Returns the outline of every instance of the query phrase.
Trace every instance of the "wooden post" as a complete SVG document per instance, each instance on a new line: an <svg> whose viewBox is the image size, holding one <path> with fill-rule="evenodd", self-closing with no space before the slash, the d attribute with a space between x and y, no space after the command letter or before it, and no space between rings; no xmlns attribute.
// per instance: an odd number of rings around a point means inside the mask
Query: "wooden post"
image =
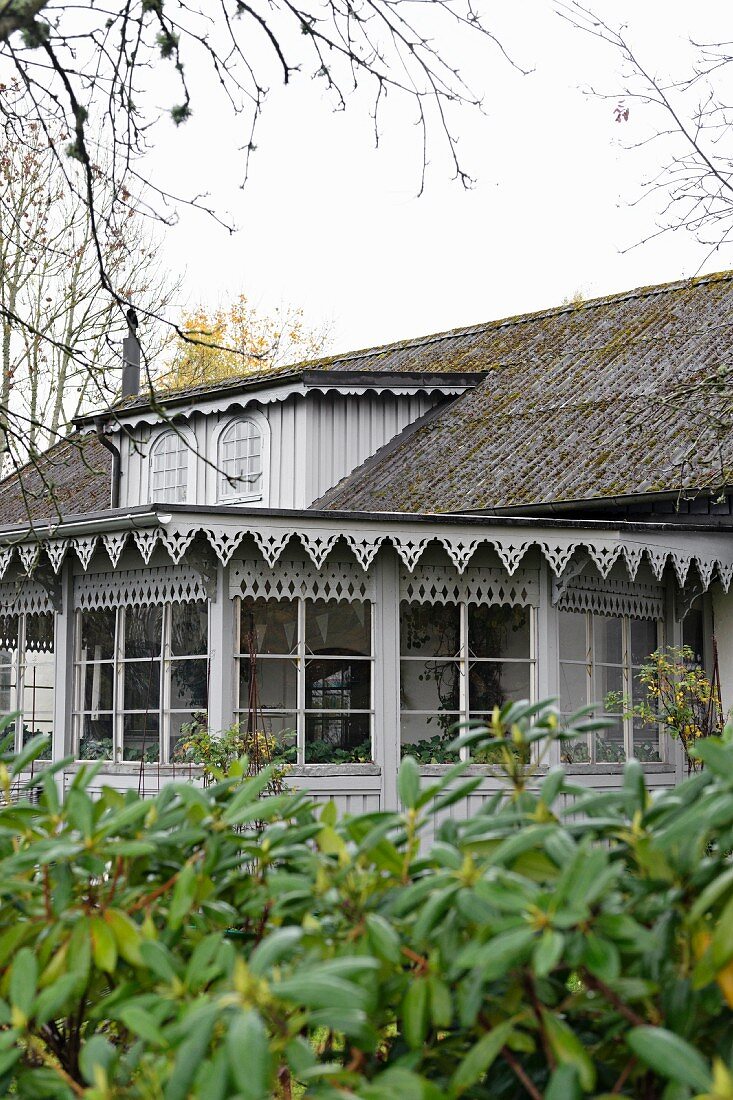
<svg viewBox="0 0 733 1100"><path fill-rule="evenodd" d="M397 772L400 760L400 678L399 663L400 651L399 628L399 561L394 548L385 546L379 550L372 567L375 571L374 646L374 758L381 768L381 788L380 809L393 810L398 808L397 787Z"/></svg>

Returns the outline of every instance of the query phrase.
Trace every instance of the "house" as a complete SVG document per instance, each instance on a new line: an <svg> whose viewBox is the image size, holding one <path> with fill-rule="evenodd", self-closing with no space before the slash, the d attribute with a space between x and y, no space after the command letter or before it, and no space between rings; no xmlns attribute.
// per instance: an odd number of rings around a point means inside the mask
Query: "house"
<svg viewBox="0 0 733 1100"><path fill-rule="evenodd" d="M453 723L481 717L506 699L557 696L566 712L618 692L635 701L638 665L659 645L690 644L709 665L716 636L724 704L733 704L733 396L728 379L733 309L733 272L623 293L233 380L160 394L134 391L111 409L78 417L72 434L0 485L0 709L21 712L17 740L39 729L51 732L53 758L74 757L62 772L67 785L82 760L104 761L97 782L150 791L171 776L191 773L175 759L182 728L204 712L213 731L253 717L292 762L291 781L354 812L394 807L400 753L415 751L427 776L445 768ZM670 787L683 775L679 745L613 708L611 728L565 750L568 768L582 785L618 786L625 757L638 756L652 788ZM490 765L479 758L471 763L485 776L468 809L497 787ZM126 390L137 391L133 355ZM561 761L558 746L543 768Z"/></svg>

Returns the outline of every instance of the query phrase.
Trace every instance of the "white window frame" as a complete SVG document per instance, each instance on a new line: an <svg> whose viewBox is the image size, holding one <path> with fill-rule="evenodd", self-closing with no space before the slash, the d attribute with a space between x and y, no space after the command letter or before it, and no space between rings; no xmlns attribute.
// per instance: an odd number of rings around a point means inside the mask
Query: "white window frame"
<svg viewBox="0 0 733 1100"><path fill-rule="evenodd" d="M306 744L306 717L313 713L328 713L306 707L306 665L312 656L307 649L305 641L306 625L306 601L315 602L322 598L326 603L335 602L321 597L297 597L282 597L297 604L297 621L296 646L292 654L257 654L257 661L278 660L291 660L296 668L296 707L294 712L296 719L297 767L309 763L305 760ZM370 673L370 706L367 711L354 709L353 714L368 714L372 762L375 760L375 731L374 727L375 707L375 602L371 599L356 601L369 604L371 651L370 655L352 659L369 664ZM235 597L235 644L236 684L241 685L240 665L249 656L242 650L241 625L241 613L242 597ZM243 726L247 719L246 701L239 698L239 685L237 691L236 721ZM292 712L272 711L273 717ZM341 764L324 764L323 767L339 767ZM264 717L268 716L268 711L264 710ZM320 765L307 764L311 767ZM338 711L333 714L345 713Z"/></svg>
<svg viewBox="0 0 733 1100"><path fill-rule="evenodd" d="M216 487L216 502L224 504L255 502L267 503L269 482L270 452L270 427L267 418L259 412L247 412L228 419L220 425L215 434L214 443ZM221 454L222 446L228 433L241 423L250 423L259 434L261 445L259 486L249 491L235 491L224 474Z"/></svg>
<svg viewBox="0 0 733 1100"><path fill-rule="evenodd" d="M410 656L402 654L402 640L400 631L400 666L405 662L425 663L431 661L457 664L459 672L459 703L458 712L445 712L455 718L455 724L465 726L472 718L469 705L468 672L472 664L513 664L530 665L530 703L536 702L538 689L537 608L527 604L516 604L511 606L527 607L529 619L529 656L525 658L476 658L471 655L469 647L469 608L478 606L469 600L459 600L459 652L453 657L438 657L432 658L421 655ZM400 746L402 750L401 725L403 715L419 717L435 716L438 712L418 709L407 709L400 705ZM460 750L460 760L470 760L470 749L465 746ZM403 598L400 602L400 622L402 604L415 602ZM464 730L457 729L455 734L457 738Z"/></svg>
<svg viewBox="0 0 733 1100"><path fill-rule="evenodd" d="M159 694L159 705L147 712L158 720L159 761L142 762L151 767L170 763L170 740L171 718L180 713L188 714L192 708L171 708L171 673L173 664L187 660L201 660L204 655L172 656L172 602L167 602L162 605L161 651L151 659L159 662L160 671ZM124 653L125 615L137 608L121 606L115 609L115 628L113 657L100 663L111 666L113 671L112 730L112 756L107 761L138 767L142 761L124 760L124 718L128 715L146 712L124 708L124 676L127 663L140 664L151 658L127 658ZM73 751L75 758L79 759L79 746L85 713L80 672L82 666L81 621L84 610L78 608L75 612L74 637L73 719ZM207 655L209 682L211 674L211 601L207 600L207 625L209 641ZM98 662L89 662L97 673Z"/></svg>
<svg viewBox="0 0 733 1100"><path fill-rule="evenodd" d="M20 752L23 747L23 734L26 720L34 721L34 713L25 711L25 691L28 684L28 667L34 663L28 661L28 652L26 643L28 618L35 614L46 614L46 612L5 612L9 615L17 614L18 624L17 648L10 661L3 663L3 668L10 671L11 682L8 686L11 702L9 710L1 710L0 715L4 717L10 714L16 714L15 725L15 751ZM54 665L55 657L55 620L54 622L54 647L50 653L46 653L49 665ZM51 696L51 712L53 715L53 701L55 693L55 678L52 673ZM49 758L51 750L49 744L48 753Z"/></svg>
<svg viewBox="0 0 733 1100"><path fill-rule="evenodd" d="M196 498L195 487L195 440L192 433L189 429L180 427L168 427L156 435L150 444L148 462L148 496L151 503L163 503L167 504L194 503ZM172 437L176 439L186 454L185 477L185 488L183 500L173 499L166 495L166 490L161 490L162 496L154 489L154 462L156 455Z"/></svg>
<svg viewBox="0 0 733 1100"><path fill-rule="evenodd" d="M621 667L622 696L634 706L637 701L633 697L633 678L635 667L631 662L631 620L641 621L639 616L624 614L606 616L595 610L576 611L564 609L565 613L585 616L586 654L585 661L575 659L565 660L561 658L560 642L558 629L558 676L561 683L562 665L586 666L586 707L603 703L599 674L599 667L608 663L597 661L595 656L593 622L594 618L616 618L622 621L622 653L620 666L611 663L611 667ZM633 717L627 712L622 719L622 726L625 761L633 758ZM588 761L573 761L573 765L585 767L604 767L607 763L596 759L595 733L588 733L586 738ZM667 763L669 759L669 739L665 731L660 726L659 741L659 761L650 761L647 763ZM657 649L665 646L664 620L653 618L657 632Z"/></svg>

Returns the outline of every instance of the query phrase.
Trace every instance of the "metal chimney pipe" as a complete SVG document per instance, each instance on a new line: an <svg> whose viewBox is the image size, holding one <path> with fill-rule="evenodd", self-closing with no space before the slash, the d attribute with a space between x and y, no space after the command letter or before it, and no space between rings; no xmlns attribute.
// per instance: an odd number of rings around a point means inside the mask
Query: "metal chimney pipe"
<svg viewBox="0 0 733 1100"><path fill-rule="evenodd" d="M138 395L140 389L140 346L137 334L138 319L135 311L131 306L126 313L128 325L128 334L123 340L122 398Z"/></svg>

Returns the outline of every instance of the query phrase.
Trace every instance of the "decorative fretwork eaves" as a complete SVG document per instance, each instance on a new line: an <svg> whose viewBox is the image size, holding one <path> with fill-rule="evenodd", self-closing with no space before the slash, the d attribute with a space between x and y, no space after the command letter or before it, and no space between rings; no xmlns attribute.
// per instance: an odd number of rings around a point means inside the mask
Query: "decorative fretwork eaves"
<svg viewBox="0 0 733 1100"><path fill-rule="evenodd" d="M563 527L491 526L462 525L453 521L415 522L406 516L403 523L394 517L362 522L341 516L295 517L267 515L228 516L209 520L182 513L161 520L159 526L136 531L107 531L99 537L88 532L74 536L61 529L57 538L34 539L30 536L18 545L0 548L0 580L14 559L19 561L22 573L30 573L39 562L39 544L57 574L70 550L76 555L75 572L92 567L92 558L102 547L115 570L125 550L135 547L144 564L158 564L164 551L175 565L188 562L195 546L223 565L251 555L255 546L270 570L284 557L293 561L304 553L316 570L327 568L331 558L352 561L361 572L368 572L381 546L394 548L406 573L414 573L428 548L442 547L459 575L475 566L475 555L486 548L495 552L509 578L525 568L527 554L538 551L548 563L555 578L562 578L569 564L579 553L591 559L600 577L608 577L615 564L624 563L629 580L633 582L645 558L658 582L669 567L681 586L698 576L704 588L719 579L727 591L733 578L733 540L721 533L595 530Z"/></svg>
<svg viewBox="0 0 733 1100"><path fill-rule="evenodd" d="M153 606L168 602L183 602L206 599L207 593L198 571L183 565L173 565L99 573L85 573L74 578L74 607L84 610L122 606Z"/></svg>

